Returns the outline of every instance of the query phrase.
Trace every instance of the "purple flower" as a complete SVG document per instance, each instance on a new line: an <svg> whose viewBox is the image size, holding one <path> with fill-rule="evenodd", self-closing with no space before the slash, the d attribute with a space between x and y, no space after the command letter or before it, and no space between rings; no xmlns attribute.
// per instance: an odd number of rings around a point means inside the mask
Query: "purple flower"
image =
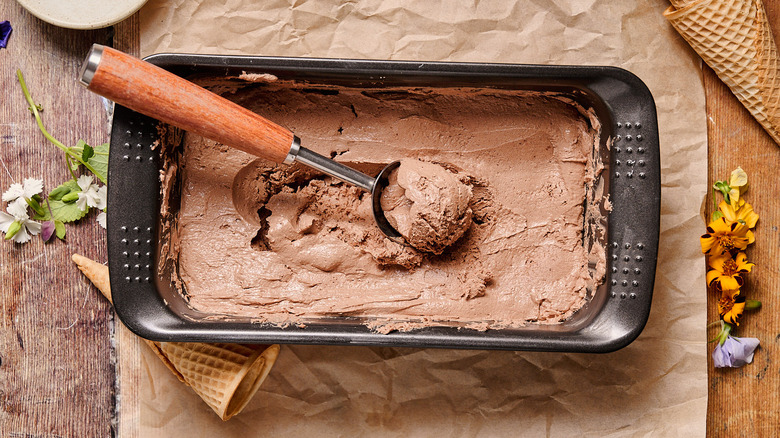
<svg viewBox="0 0 780 438"><path fill-rule="evenodd" d="M12 32L12 28L9 21L2 21L0 24L0 48L6 48L10 36Z"/></svg>
<svg viewBox="0 0 780 438"><path fill-rule="evenodd" d="M758 338L740 338L728 336L724 342L717 344L712 354L713 361L716 368L731 367L736 368L752 362L755 350L759 344Z"/></svg>
<svg viewBox="0 0 780 438"><path fill-rule="evenodd" d="M56 229L55 224L53 221L46 221L42 223L41 237L42 237L44 241L48 241L52 236L55 232Z"/></svg>

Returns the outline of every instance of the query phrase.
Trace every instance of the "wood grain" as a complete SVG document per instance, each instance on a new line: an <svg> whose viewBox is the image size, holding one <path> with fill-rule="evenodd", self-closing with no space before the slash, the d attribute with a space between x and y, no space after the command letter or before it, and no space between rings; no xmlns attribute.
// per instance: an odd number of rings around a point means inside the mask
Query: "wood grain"
<svg viewBox="0 0 780 438"><path fill-rule="evenodd" d="M99 261L106 261L105 231L96 224L93 213L76 226L68 226L67 242L44 243L38 237L23 245L0 241L0 434L4 437L110 437L114 400L114 369L111 358L112 315L107 304L81 275L70 260L70 255L77 251ZM7 49L0 50L0 171L0 190L5 191L11 183L29 177L43 178L47 191L69 178L62 153L41 136L14 75L17 68L23 72L35 100L43 106L44 123L52 134L66 144L73 145L80 137L92 145L108 141L108 117L101 99L89 93L76 83L79 62L93 42L110 43L110 29L91 31L64 30L47 24L29 14L13 1L1 1L0 20L9 20L14 29Z"/></svg>
<svg viewBox="0 0 780 438"><path fill-rule="evenodd" d="M290 131L230 101L163 69L106 46L88 89L138 112L208 138L276 163L284 162L292 145L293 135Z"/></svg>
<svg viewBox="0 0 780 438"><path fill-rule="evenodd" d="M709 359L709 372L708 437L771 437L780 434L780 325L780 302L777 298L780 291L780 188L780 149L710 69L705 66L704 79L707 102L709 148L709 182L727 178L733 168L740 166L749 174L750 188L746 197L760 216L756 232L756 243L747 250L749 260L757 264L755 268L748 276L744 289L748 297L762 301L763 309L745 314L735 336L756 337L762 342L752 364L739 369L715 369ZM768 0L765 4L776 42L780 31L780 4ZM708 296L708 320L718 320L716 295ZM707 215L713 211L712 193L707 202ZM716 335L717 329L709 329L709 339Z"/></svg>

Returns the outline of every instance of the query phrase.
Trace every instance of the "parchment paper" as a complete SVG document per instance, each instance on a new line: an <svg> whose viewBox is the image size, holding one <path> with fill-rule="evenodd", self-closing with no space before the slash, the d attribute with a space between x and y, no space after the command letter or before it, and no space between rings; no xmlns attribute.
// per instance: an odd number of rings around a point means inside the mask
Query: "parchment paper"
<svg viewBox="0 0 780 438"><path fill-rule="evenodd" d="M657 102L662 150L662 199L661 242L652 312L646 329L634 343L615 353L602 355L346 347L284 346L275 368L245 412L223 424L193 392L180 384L149 351L142 350L139 419L140 436L359 436L704 436L707 395L706 296L703 265L698 239L703 226L698 211L706 190L706 127L704 94L699 60L661 15L668 4L662 0L545 0L468 2L379 0L346 2L222 0L151 0L141 11L141 54L170 52L520 63L616 65L634 72L649 86Z"/></svg>

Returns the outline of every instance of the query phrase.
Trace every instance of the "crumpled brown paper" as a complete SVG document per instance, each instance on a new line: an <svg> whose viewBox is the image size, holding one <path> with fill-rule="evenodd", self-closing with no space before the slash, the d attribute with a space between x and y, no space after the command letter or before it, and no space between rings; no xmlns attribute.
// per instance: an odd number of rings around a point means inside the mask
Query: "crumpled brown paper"
<svg viewBox="0 0 780 438"><path fill-rule="evenodd" d="M635 342L618 352L602 355L353 347L284 346L272 374L242 414L224 424L172 377L150 353L144 351L138 361L137 406L120 407L120 432L123 422L121 412L125 409L139 436L337 436L702 436L705 432L707 394L706 297L703 263L698 241L702 225L698 212L707 184L705 103L699 59L663 18L666 0L552 0L468 2L379 0L348 2L220 0L151 0L141 11L141 53L185 52L410 60L609 65L624 67L644 80L653 93L658 108L662 157L661 244L652 312L647 327ZM137 357L132 344L119 344L119 356ZM123 391L135 391L120 382L120 405Z"/></svg>

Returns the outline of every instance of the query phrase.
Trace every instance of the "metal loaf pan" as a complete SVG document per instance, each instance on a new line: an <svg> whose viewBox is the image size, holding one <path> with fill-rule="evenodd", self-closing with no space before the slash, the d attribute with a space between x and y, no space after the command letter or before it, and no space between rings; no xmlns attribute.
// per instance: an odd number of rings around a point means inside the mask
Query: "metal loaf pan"
<svg viewBox="0 0 780 438"><path fill-rule="evenodd" d="M448 63L164 54L151 56L146 60L184 77L198 76L225 77L249 73L268 73L282 79L321 84L373 88L406 86L415 87L477 87L545 91L563 94L594 111L602 126L600 146L605 168L603 175L613 208L607 218L607 278L584 307L563 323L554 325L530 324L522 328L480 331L451 327L435 327L381 335L348 318L309 323L304 327L258 324L246 319L221 319L192 310L170 284L170 276L157 271L160 217L160 192L159 123L119 105L115 108L111 138L109 177L108 238L109 271L116 313L128 328L144 338L161 341L328 344L582 352L609 352L632 343L642 330L650 313L658 246L660 203L660 163L656 108L651 94L643 82L628 71L613 67Z"/></svg>

